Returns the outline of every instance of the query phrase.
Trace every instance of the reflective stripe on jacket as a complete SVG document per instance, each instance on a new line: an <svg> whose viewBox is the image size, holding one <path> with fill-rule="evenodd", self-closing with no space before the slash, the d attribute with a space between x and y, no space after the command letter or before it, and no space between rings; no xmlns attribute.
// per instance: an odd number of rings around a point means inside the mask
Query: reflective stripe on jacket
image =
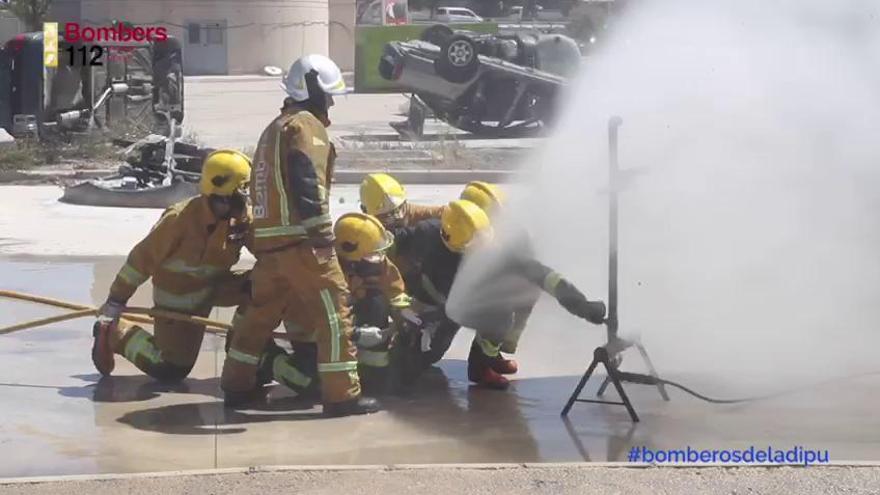
<svg viewBox="0 0 880 495"><path fill-rule="evenodd" d="M158 305L167 306L160 299L171 303L166 307L186 310L199 298L203 303L207 298L206 294L216 279L228 272L239 259L242 242L229 240L230 222L217 220L210 210L207 198L198 196L169 207L147 235L131 251L111 286L110 296L119 301L127 301L141 284L152 277ZM246 214L242 221L249 221Z"/></svg>
<svg viewBox="0 0 880 495"><path fill-rule="evenodd" d="M256 150L250 191L253 204L254 227L253 252L257 254L293 244L307 238L324 245L332 241L332 221L330 216L328 199L335 152L324 126L312 113L296 107L287 107L263 131Z"/></svg>

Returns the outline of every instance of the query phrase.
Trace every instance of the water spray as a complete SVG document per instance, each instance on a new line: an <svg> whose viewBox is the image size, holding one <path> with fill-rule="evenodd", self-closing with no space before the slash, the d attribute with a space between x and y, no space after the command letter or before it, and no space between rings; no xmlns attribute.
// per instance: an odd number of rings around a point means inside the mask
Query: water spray
<svg viewBox="0 0 880 495"><path fill-rule="evenodd" d="M607 332L607 343L594 350L593 359L562 411L562 416L566 416L575 402L597 403L624 406L633 422L638 422L639 418L622 385L622 381L633 381L637 374L620 372L618 368L622 360L622 353L630 347L636 347L649 370L649 374L639 378L639 383L653 382L664 401L670 400L663 384L660 380L645 348L638 339L624 339L619 336L618 300L618 195L620 184L620 172L618 158L618 131L623 119L617 115L609 119L608 128L609 160L609 232L608 265L609 269L608 292L608 314L605 321ZM599 363L605 367L607 374L596 395L601 397L609 384L613 384L621 399L620 401L611 401L599 399L581 399L580 394Z"/></svg>
<svg viewBox="0 0 880 495"><path fill-rule="evenodd" d="M607 331L607 340L605 344L596 348L593 353L593 359L561 412L562 417L566 417L575 402L603 404L624 406L633 422L639 422L639 417L623 387L623 382L655 386L665 402L670 400L665 387L669 386L677 388L697 398L711 403L728 404L752 401L759 398L727 399L717 399L700 394L681 384L660 378L644 346L638 338L623 338L619 336L618 301L618 194L623 183L618 158L618 131L623 122L621 117L613 115L608 124L609 168L609 185L608 189L609 203L608 294L608 314L605 320ZM602 397L610 383L614 386L621 400L617 401L598 399L581 399L581 392L600 363L606 368L606 376L596 393L597 397ZM632 347L638 350L648 370L648 374L627 372L619 370L623 352Z"/></svg>

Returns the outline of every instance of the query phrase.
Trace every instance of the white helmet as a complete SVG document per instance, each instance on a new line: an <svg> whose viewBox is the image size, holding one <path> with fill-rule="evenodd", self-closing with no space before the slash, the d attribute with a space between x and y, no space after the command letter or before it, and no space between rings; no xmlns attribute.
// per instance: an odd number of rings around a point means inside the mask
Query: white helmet
<svg viewBox="0 0 880 495"><path fill-rule="evenodd" d="M317 84L325 94L336 95L344 94L349 92L343 79L341 71L337 64L327 57L317 54L305 55L294 61L281 83L283 89L292 99L299 102L308 100L311 96L308 89L305 76L313 70L317 73Z"/></svg>

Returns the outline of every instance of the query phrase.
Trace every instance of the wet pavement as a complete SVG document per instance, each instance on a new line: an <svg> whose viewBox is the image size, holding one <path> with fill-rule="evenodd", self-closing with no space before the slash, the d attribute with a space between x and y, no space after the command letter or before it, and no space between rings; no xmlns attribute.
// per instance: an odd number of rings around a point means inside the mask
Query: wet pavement
<svg viewBox="0 0 880 495"><path fill-rule="evenodd" d="M0 337L0 448L5 454L0 477L58 474L135 472L287 464L384 464L626 460L631 445L665 448L803 447L829 450L831 460L869 460L880 455L880 419L876 414L880 376L872 375L828 382L781 397L754 403L722 406L703 403L672 390L672 401L665 404L651 387L628 386L643 422L632 425L622 407L577 404L566 422L558 414L603 332L584 328L546 301L540 304L523 339L519 356L522 370L508 392L478 390L467 385L465 360L471 334L463 331L440 367L428 372L414 396L386 400L387 411L365 417L321 419L319 407L305 403L276 387L270 404L263 409L234 411L223 407L217 382L223 359L222 339L207 336L194 372L183 384L168 387L156 384L119 357L113 378L100 380L89 359L91 320L77 320ZM69 260L52 259L0 260L1 288L40 294L83 303L100 304L122 257ZM713 377L689 375L664 359L660 370L696 388L722 396L743 395L743 384L761 377L739 378L736 387L718 385ZM24 303L1 300L0 325L53 314L55 310ZM148 304L149 287L142 287L131 303ZM637 355L627 361L636 367Z"/></svg>

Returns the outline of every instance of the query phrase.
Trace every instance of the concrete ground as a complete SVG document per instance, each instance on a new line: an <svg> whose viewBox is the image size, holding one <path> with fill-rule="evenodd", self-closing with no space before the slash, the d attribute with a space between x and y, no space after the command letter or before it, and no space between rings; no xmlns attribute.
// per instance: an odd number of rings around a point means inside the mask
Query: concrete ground
<svg viewBox="0 0 880 495"><path fill-rule="evenodd" d="M307 494L373 493L438 494L460 493L475 494L581 494L586 493L648 495L680 493L748 494L852 495L877 493L880 488L880 467L833 467L818 469L782 467L774 469L758 468L633 468L574 464L563 465L496 466L479 468L433 466L413 469L382 468L313 470L283 468L266 472L212 472L196 474L171 473L167 475L84 480L69 479L32 483L0 484L0 494L62 494L75 493L106 494L203 493L244 495L287 492Z"/></svg>
<svg viewBox="0 0 880 495"><path fill-rule="evenodd" d="M880 376L867 375L809 385L763 401L730 405L711 405L673 390L667 403L651 387L627 387L643 421L634 425L621 407L577 404L566 421L558 414L603 336L603 328L582 325L545 298L537 307L516 355L522 367L508 392L485 391L468 386L465 364L471 333L463 330L444 361L423 377L420 389L411 396L387 399L384 412L365 417L321 419L319 406L296 399L280 388L273 389L271 404L258 410L231 410L223 407L217 379L224 359L222 339L206 336L198 363L186 383L169 387L157 385L119 357L114 377L100 381L89 360L90 320L76 320L0 337L0 449L4 453L0 477L144 472L288 465L386 465L440 463L504 463L625 461L633 446L660 449L802 448L828 450L831 462L866 461L880 457L880 420L876 414ZM663 493L713 485L728 493L753 487L755 492L835 493L852 486L850 493L877 493L876 471L833 468L826 477L811 469L730 471L718 470L612 470L608 472L568 468L556 471L494 472L437 470L420 474L389 472L334 475L309 472L243 478L238 475L137 482L135 493L166 483L171 491L224 491L247 485L243 490L264 490L285 485L316 494L338 489L322 480L341 479L341 487L399 490L411 483L417 492L541 491L563 493L591 487L617 493ZM125 253L157 217L159 211L80 207L56 203L57 187L3 187L4 196L16 211L0 217L0 288L95 304L102 302ZM746 368L733 382L705 373L697 374L662 355L656 361L663 375L719 397L751 395L768 377L751 375ZM0 326L57 313L54 309L4 300L0 302ZM413 202L439 203L457 194L460 185L409 188ZM354 187L339 187L332 201L334 215L355 208ZM121 481L82 486L82 490L130 489ZM149 305L149 287L142 288L131 303ZM626 363L639 371L639 356L628 355ZM217 311L211 317L228 319L228 311ZM60 490L52 484L39 486L39 490ZM33 489L13 484L4 490ZM595 392L595 380L584 394Z"/></svg>

